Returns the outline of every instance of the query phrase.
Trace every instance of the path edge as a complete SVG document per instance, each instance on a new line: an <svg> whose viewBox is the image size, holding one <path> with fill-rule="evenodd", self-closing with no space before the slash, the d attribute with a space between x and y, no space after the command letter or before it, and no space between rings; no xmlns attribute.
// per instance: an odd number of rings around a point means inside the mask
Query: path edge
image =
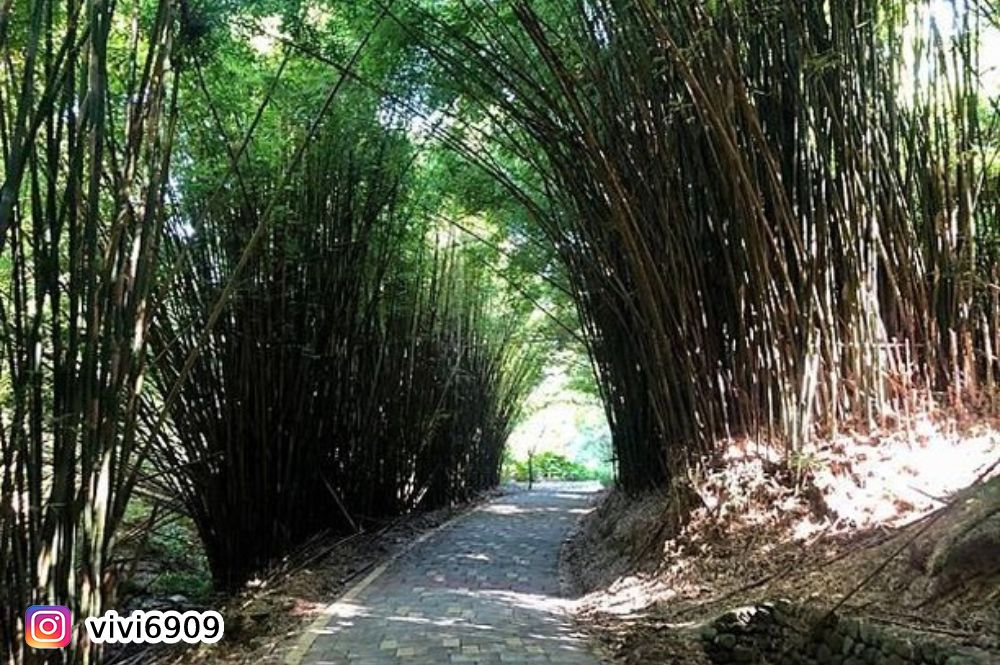
<svg viewBox="0 0 1000 665"><path fill-rule="evenodd" d="M580 516L570 529L560 545L558 557L558 571L560 594L567 602L564 614L574 627L579 636L584 640L590 653L602 664L614 662L614 654L599 638L598 633L588 623L580 613L580 601L588 595L579 586L567 556L567 549L572 540L580 536L585 527L585 523L610 495L610 487L601 487L591 499L587 513Z"/></svg>
<svg viewBox="0 0 1000 665"><path fill-rule="evenodd" d="M303 634L295 641L282 661L283 665L301 665L309 649L321 633L320 632L329 622L335 608L339 604L353 600L380 577L401 558L446 529L450 528L490 503L498 497L494 496L470 505L434 528L427 531L399 549L362 578L350 586L320 611L319 616L305 626Z"/></svg>

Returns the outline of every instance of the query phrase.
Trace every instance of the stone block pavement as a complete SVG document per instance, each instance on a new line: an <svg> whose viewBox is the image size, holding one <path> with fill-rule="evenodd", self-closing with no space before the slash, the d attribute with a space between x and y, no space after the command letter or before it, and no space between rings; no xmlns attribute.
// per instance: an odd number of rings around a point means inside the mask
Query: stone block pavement
<svg viewBox="0 0 1000 665"><path fill-rule="evenodd" d="M584 639L575 633L560 592L558 568L559 550L570 528L586 508L595 486L567 483L542 484L530 492L519 492L499 497L444 527L400 557L364 587L329 608L329 620L312 628L316 634L300 662L304 665L420 665L462 663L503 664L534 663L598 665L601 661L590 652Z"/></svg>

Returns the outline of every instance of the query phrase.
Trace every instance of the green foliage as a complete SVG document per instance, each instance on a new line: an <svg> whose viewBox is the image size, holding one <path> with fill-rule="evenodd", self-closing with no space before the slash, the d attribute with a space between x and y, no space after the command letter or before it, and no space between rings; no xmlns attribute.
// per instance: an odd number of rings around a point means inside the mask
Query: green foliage
<svg viewBox="0 0 1000 665"><path fill-rule="evenodd" d="M529 478L529 465L535 481L544 480L569 481L607 480L608 475L579 463L574 462L559 454L547 451L532 457L530 461L526 460L511 460L510 477L519 482L527 482Z"/></svg>
<svg viewBox="0 0 1000 665"><path fill-rule="evenodd" d="M142 494L132 498L124 515L120 531L119 556L130 564L124 568L127 572L118 591L118 602L128 605L133 599L151 596L160 598L179 594L196 603L207 603L212 599L214 590L208 563L198 532L190 518L174 511L154 510L152 505Z"/></svg>
<svg viewBox="0 0 1000 665"><path fill-rule="evenodd" d="M685 467L717 452L718 444L738 433L775 438L793 453L814 434L835 431L838 422L874 424L918 389L947 392L952 404L995 390L1000 368L992 350L1000 330L996 293L998 184L991 162L1000 127L981 109L995 97L978 66L980 49L997 35L982 30L974 3L856 3L786 0L759 3L666 1L613 2L574 7L559 2L429 3L410 22L453 85L465 120L456 149L499 181L511 199L526 207L565 265L608 412L622 484L631 492L683 480ZM935 36L929 16L950 11L962 28Z"/></svg>
<svg viewBox="0 0 1000 665"><path fill-rule="evenodd" d="M213 596L213 586L209 567L194 524L185 516L178 516L161 525L157 525L151 532L145 555L154 569L158 570L149 587L149 591L157 596L182 595L195 602L206 602Z"/></svg>
<svg viewBox="0 0 1000 665"><path fill-rule="evenodd" d="M145 381L149 304L155 295L159 241L168 206L165 200L178 110L175 101L185 64L183 55L173 50L179 27L172 1L128 0L112 3L35 0L4 4L0 12L0 96L4 119L0 138L5 170L0 182L0 388L0 648L5 662L48 660L30 652L22 637L24 607L35 604L64 603L77 615L98 615L116 598L116 535L139 473L145 443L135 407ZM78 640L79 647L53 657L61 663L95 662L100 647Z"/></svg>
<svg viewBox="0 0 1000 665"><path fill-rule="evenodd" d="M158 576L149 587L149 591L157 597L180 595L195 603L206 603L213 598L213 586L211 576L206 567L204 571L167 571Z"/></svg>
<svg viewBox="0 0 1000 665"><path fill-rule="evenodd" d="M414 204L412 145L402 130L384 128L368 94L348 87L345 99L369 102L334 110L305 149L301 165L282 164L278 171L293 174L284 180L262 173L242 177L243 191L202 205L200 220L178 219L165 251L177 266L150 334L158 360L156 377L161 393L177 384L192 352L198 354L170 412L174 430L158 439L154 461L171 480L202 535L213 576L220 588L233 588L319 530L356 531L363 519L392 517L419 508L431 508L465 500L499 482L501 450L537 372L536 356L517 338L518 315L502 316L497 290L458 245L448 243ZM223 284L238 284L214 326L208 321ZM238 272L251 236L261 240Z"/></svg>

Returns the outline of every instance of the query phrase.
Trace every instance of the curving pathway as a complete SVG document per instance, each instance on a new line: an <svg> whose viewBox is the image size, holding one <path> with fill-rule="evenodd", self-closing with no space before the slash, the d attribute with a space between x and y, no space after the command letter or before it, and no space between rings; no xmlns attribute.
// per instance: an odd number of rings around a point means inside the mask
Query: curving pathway
<svg viewBox="0 0 1000 665"><path fill-rule="evenodd" d="M314 625L296 660L304 665L364 665L476 663L491 664L539 663L597 665L601 662L589 652L584 639L575 633L560 594L558 567L559 549L570 528L587 506L595 486L554 483L495 499L433 533L383 570L369 577L328 609L328 618Z"/></svg>

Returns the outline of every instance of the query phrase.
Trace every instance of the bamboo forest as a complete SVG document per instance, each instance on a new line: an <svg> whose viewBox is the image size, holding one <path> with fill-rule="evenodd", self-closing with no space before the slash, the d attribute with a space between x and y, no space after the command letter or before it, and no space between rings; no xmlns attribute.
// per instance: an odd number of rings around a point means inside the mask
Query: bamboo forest
<svg viewBox="0 0 1000 665"><path fill-rule="evenodd" d="M995 0L0 0L0 665L389 665L394 664L983 665L1000 663L1000 4Z"/></svg>

